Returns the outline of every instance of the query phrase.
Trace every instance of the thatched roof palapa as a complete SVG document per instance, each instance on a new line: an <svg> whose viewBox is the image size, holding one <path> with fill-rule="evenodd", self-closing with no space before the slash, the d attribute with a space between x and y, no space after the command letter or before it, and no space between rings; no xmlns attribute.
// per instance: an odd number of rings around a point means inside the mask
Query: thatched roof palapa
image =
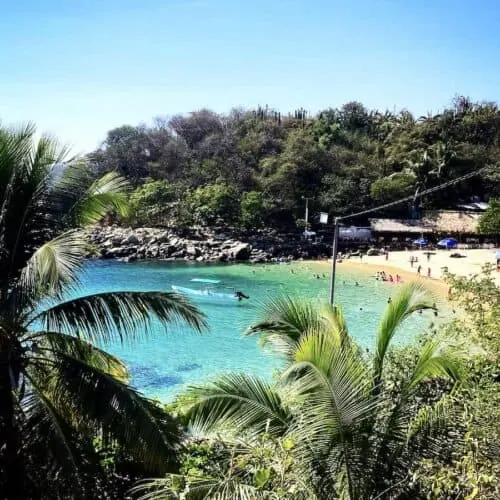
<svg viewBox="0 0 500 500"><path fill-rule="evenodd" d="M456 211L446 211L444 210L433 213L427 213L425 219L430 223L434 223L436 232L448 233L456 233L473 234L477 233L478 224L481 213L476 212Z"/></svg>
<svg viewBox="0 0 500 500"><path fill-rule="evenodd" d="M398 233L416 233L414 234L428 233L432 232L432 228L426 227L422 224L422 220L387 219L369 219L371 228L375 232Z"/></svg>
<svg viewBox="0 0 500 500"><path fill-rule="evenodd" d="M374 232L395 233L403 233L426 234L435 232L439 233L462 234L476 234L479 218L481 214L476 212L452 211L444 211L427 212L425 216L420 219L413 220L407 219L370 219L371 228Z"/></svg>

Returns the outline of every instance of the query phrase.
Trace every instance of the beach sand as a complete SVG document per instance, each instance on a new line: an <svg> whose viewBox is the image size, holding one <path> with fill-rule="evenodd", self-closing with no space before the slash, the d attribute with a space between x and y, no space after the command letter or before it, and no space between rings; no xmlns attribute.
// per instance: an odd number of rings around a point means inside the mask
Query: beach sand
<svg viewBox="0 0 500 500"><path fill-rule="evenodd" d="M337 262L338 268L354 268L367 271L374 275L379 271L384 270L387 274L400 275L405 282L419 280L437 292L446 293L449 287L443 280L443 267L447 267L450 273L462 276L466 276L480 272L482 265L489 263L496 265L495 255L496 249L480 250L458 250L463 255L467 256L463 258L450 258L450 254L455 251L437 250L428 260L424 250L395 251L389 253L388 260L384 255L376 256L353 257ZM495 281L500 285L500 272L494 272ZM412 268L410 261L411 256L418 258L418 262L414 263ZM418 265L422 266L420 278L417 273ZM322 262L323 265L331 265L331 260ZM431 278L427 277L428 268L431 268Z"/></svg>

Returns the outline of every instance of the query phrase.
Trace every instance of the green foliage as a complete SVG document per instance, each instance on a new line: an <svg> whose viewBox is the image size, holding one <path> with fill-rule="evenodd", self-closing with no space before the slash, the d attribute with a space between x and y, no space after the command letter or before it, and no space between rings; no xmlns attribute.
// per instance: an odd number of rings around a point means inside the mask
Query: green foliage
<svg viewBox="0 0 500 500"><path fill-rule="evenodd" d="M266 107L251 111L234 110L225 116L206 110L156 121L152 127L121 127L110 131L102 147L89 156L95 172L115 171L129 176L136 185L151 177L181 186L175 198L179 209L169 214L175 222L190 222L191 207L184 203L184 194L209 185L229 185L235 192L235 198L245 199L245 194L255 192L261 194L265 223L287 229L303 212L303 196L310 197L313 211L325 211L339 215L361 210L414 193L487 166L488 170L477 176L425 198L423 208L454 208L459 200L468 201L472 197L495 198L500 196L499 142L500 138L500 112L496 104L488 103L475 104L466 98L458 98L441 113L416 119L406 110L395 113L370 110L357 102L348 103L338 109L326 109L311 117L303 109L287 116ZM224 223L235 224L239 214L223 211L217 215ZM202 210L198 218L203 223L215 223L211 209L206 213ZM408 207L394 209L394 214L404 218L410 214ZM242 214L242 225L251 226L258 221L248 220L247 214ZM258 199L252 194L252 205Z"/></svg>
<svg viewBox="0 0 500 500"><path fill-rule="evenodd" d="M156 180L148 179L134 190L130 198L131 212L132 219L135 223L142 224L150 224L155 221L158 217L170 211L171 203L176 201L179 197L179 186L164 180Z"/></svg>
<svg viewBox="0 0 500 500"><path fill-rule="evenodd" d="M490 199L489 206L483 215L481 216L478 227L479 232L490 235L500 235L500 199Z"/></svg>
<svg viewBox="0 0 500 500"><path fill-rule="evenodd" d="M313 304L286 297L268 303L261 321L249 329L249 334L260 334L264 344L285 358L285 371L272 383L242 374L227 374L206 385L190 388L181 401L193 431L207 437L215 436L214 446L230 449L229 461L203 462L203 467L182 476L183 487L190 491L203 486L205 498L336 498L367 499L382 496L387 492L396 495L405 491L411 481L407 471L414 469L423 457L440 451L436 444L446 435L449 400L441 395L428 404L421 396L422 386L438 380L448 380L451 387L463 379L459 353L453 346L430 339L414 350L411 361L401 374L392 368L390 345L396 332L411 314L433 307L420 286L411 284L403 287L400 293L387 308L377 332L375 357L367 359L349 334L340 307L326 306L320 310ZM273 451L257 470L253 462L240 459L246 454L230 445L235 438L249 442L255 453L266 455L269 445ZM142 488L152 488L151 498L175 498L171 478L144 484ZM277 469L281 471L279 484L275 482ZM294 487L292 496L289 487L282 487L283 483Z"/></svg>
<svg viewBox="0 0 500 500"><path fill-rule="evenodd" d="M131 491L137 495L142 494L141 498L146 498L160 500L182 498L190 499L199 498L235 499L298 500L309 500L315 498L314 492L308 489L303 480L302 474L293 455L295 444L291 439L275 440L264 434L251 443L240 441L217 442L196 441L189 444L184 455L179 475L168 474L166 478L153 481L144 481Z"/></svg>
<svg viewBox="0 0 500 500"><path fill-rule="evenodd" d="M385 178L379 179L372 184L370 193L374 200L381 203L385 203L405 197L409 195L415 182L415 177L411 175L403 173L399 173Z"/></svg>
<svg viewBox="0 0 500 500"><path fill-rule="evenodd" d="M239 195L233 186L226 184L209 184L209 185L197 188L195 191L189 193L186 199L186 203L189 209L192 219L195 224L210 225L224 221L229 223L237 221L239 217L239 205L240 207Z"/></svg>
<svg viewBox="0 0 500 500"><path fill-rule="evenodd" d="M500 496L500 453L498 449L498 440L500 436L500 426L498 420L498 410L500 402L500 391L490 382L482 380L488 384L457 396L464 410L460 417L460 424L464 429L457 438L457 442L452 445L455 451L450 464L428 459L424 459L414 474L413 479L420 487L427 497L435 500L452 498L493 500Z"/></svg>
<svg viewBox="0 0 500 500"><path fill-rule="evenodd" d="M205 327L203 316L193 305L179 295L157 292L114 292L79 297L76 293L88 244L81 230L70 228L95 222L111 211L126 215L129 184L116 173L108 173L93 181L86 168L76 161L65 165L66 151L58 147L55 141L45 137L36 141L34 127L27 126L18 130L0 128L0 361L0 489L4 498L68 498L71 494L84 498L104 479L104 471L94 439L100 438L104 447L115 447L136 461L136 468L145 473L161 473L172 468L176 461L183 432L178 422L127 384L127 371L120 361L94 345L115 338L132 340L139 331L147 333L153 319L165 325L172 321L181 321L199 331ZM90 480L93 475L98 479L93 485Z"/></svg>
<svg viewBox="0 0 500 500"><path fill-rule="evenodd" d="M489 264L482 267L481 272L467 277L453 275L448 273L445 278L450 287L449 298L455 302L459 308L465 311L466 316L463 320L459 320L456 327L468 332L469 338L477 342L488 351L495 355L500 355L500 287L495 280L493 275L494 271L493 265Z"/></svg>
<svg viewBox="0 0 500 500"><path fill-rule="evenodd" d="M495 499L500 495L500 411L500 391L498 385L498 357L500 353L500 311L499 307L500 289L492 277L492 266L485 266L481 273L467 277L448 275L446 279L451 286L450 298L465 314L447 326L447 337L468 345L469 357L467 362L468 382L453 393L453 413L455 417L454 429L448 433L448 440L442 443L444 454L441 460L423 460L413 472L412 481L414 492L418 491L424 498L439 499L457 498L464 499ZM432 402L442 394L443 386L425 386L420 396ZM413 358L410 353L399 361L398 370L404 370L411 365Z"/></svg>
<svg viewBox="0 0 500 500"><path fill-rule="evenodd" d="M263 197L261 193L254 191L249 191L251 192L244 193L241 199L240 211L241 213L241 224L247 228L258 228L263 225L265 216L265 209Z"/></svg>

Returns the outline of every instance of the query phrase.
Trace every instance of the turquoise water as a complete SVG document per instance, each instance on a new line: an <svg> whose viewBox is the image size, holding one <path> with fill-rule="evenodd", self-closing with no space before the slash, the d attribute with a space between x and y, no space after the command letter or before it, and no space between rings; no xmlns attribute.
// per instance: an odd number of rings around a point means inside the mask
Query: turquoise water
<svg viewBox="0 0 500 500"><path fill-rule="evenodd" d="M209 285L191 282L193 278L213 279L222 281L213 290L231 294L236 288L250 296L250 300L242 302L218 300L202 297L190 297L206 315L211 331L200 336L186 327L170 327L167 334L158 323L148 338L124 344L113 343L103 346L110 352L121 357L130 369L133 384L148 396L167 401L179 393L184 385L203 382L221 372L236 371L268 377L280 366L280 360L260 350L256 337L242 337L242 332L258 318L262 302L272 294L285 293L320 301L327 301L329 288L328 267L303 263L254 265L235 264L231 265L213 265L170 262L144 262L124 263L112 261L92 261L87 264L83 279L83 288L79 294L121 290L171 290L171 285L200 289ZM351 333L363 347L371 348L378 321L389 296L393 295L398 285L380 282L365 274L340 269L336 283L337 300L342 304ZM398 334L397 341L407 342L417 333L426 329L435 316L428 313L410 318L405 329ZM325 278L317 279L312 276L315 272L325 273Z"/></svg>

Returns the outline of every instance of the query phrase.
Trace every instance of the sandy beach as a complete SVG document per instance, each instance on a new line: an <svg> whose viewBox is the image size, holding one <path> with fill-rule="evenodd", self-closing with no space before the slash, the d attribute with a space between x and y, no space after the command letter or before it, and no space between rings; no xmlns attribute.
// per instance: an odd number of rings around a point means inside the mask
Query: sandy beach
<svg viewBox="0 0 500 500"><path fill-rule="evenodd" d="M447 286L443 279L443 268L447 267L450 273L463 276L478 273L484 264L489 263L496 265L495 253L497 249L459 250L461 254L467 256L463 258L449 258L453 251L443 250L435 250L428 260L425 250L390 252L387 260L384 255L374 256L352 257L337 263L339 268L345 267L368 271L374 274L378 271L384 270L385 272L394 276L398 273L404 281L415 280L421 280L442 293L447 291ZM500 286L500 271L493 274L496 281ZM418 262L411 265L410 257L418 258ZM418 276L417 271L419 265L421 265L421 277ZM429 279L427 275L429 267L431 271ZM331 265L331 258L328 264ZM328 263L322 261L324 265Z"/></svg>

